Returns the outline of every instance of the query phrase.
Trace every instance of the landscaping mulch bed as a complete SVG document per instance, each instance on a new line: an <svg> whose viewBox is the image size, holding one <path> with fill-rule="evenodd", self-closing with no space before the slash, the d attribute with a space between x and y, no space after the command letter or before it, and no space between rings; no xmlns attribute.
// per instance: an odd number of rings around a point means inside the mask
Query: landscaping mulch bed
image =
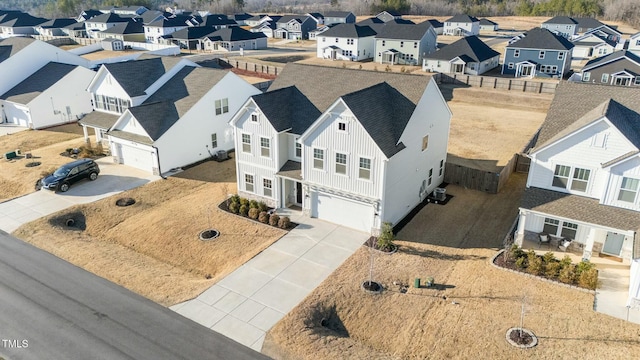
<svg viewBox="0 0 640 360"><path fill-rule="evenodd" d="M218 205L218 208L233 215L234 215L259 223L269 226L271 226L270 224L261 222L256 219L252 219L251 217L233 213L229 208L227 204L227 200L225 200ZM293 229L299 225L300 224L290 221L288 227L282 230L289 231ZM270 206L268 209L267 207L267 212L271 213L276 210ZM276 226L272 227L279 228L281 227Z"/></svg>

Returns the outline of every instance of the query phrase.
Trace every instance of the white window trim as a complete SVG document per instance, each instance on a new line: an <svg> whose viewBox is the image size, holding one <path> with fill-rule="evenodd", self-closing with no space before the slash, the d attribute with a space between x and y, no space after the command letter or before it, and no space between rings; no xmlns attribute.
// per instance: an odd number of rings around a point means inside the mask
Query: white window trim
<svg viewBox="0 0 640 360"><path fill-rule="evenodd" d="M265 177L261 180L263 180L262 189L263 190L262 192L263 196L271 198L273 198L273 184L274 182L272 178L267 178ZM269 188L265 187L265 183L264 185L265 180L267 180L271 182L271 187ZM271 193L271 195L266 195L265 193L265 189L270 189Z"/></svg>
<svg viewBox="0 0 640 360"><path fill-rule="evenodd" d="M349 171L349 157L350 157L349 153L345 152L340 152L336 151L334 154L334 173L338 176L348 177ZM337 168L336 170L338 164L337 159L337 155L340 154L345 155L345 163L343 164L345 168L345 172L344 174L337 172Z"/></svg>
<svg viewBox="0 0 640 360"><path fill-rule="evenodd" d="M326 171L327 155L327 149L318 147L312 147L311 156L311 168L314 170L323 172ZM323 151L322 168L316 168L315 165L315 159L316 161L315 155L315 151L316 149L321 150Z"/></svg>
<svg viewBox="0 0 640 360"><path fill-rule="evenodd" d="M373 182L373 170L374 158L368 156L362 155L358 155L358 174L357 176L358 180L368 182ZM368 159L370 160L369 165L370 166L369 171L369 179L364 178L360 177L360 170L362 169L360 166L360 160L361 158Z"/></svg>
<svg viewBox="0 0 640 360"><path fill-rule="evenodd" d="M620 183L620 184L615 195L615 199L617 203L624 204L637 204L638 202L640 190L640 183L638 186L635 190L635 193L634 200L631 202L623 200L620 199L620 195L621 191L634 192L631 190L622 188L622 184L625 178L634 179L632 180L640 181L640 179L632 177L626 176L621 176Z"/></svg>
<svg viewBox="0 0 640 360"><path fill-rule="evenodd" d="M261 157L268 158L272 157L271 156L271 139L268 137L260 136L260 144L259 142L260 149L260 153ZM267 140L269 146L267 147L263 146L262 141L263 139ZM265 149L268 151L268 155L264 155L263 152L264 148Z"/></svg>
<svg viewBox="0 0 640 360"><path fill-rule="evenodd" d="M250 133L242 132L240 135L240 141L241 145L242 153L247 154L252 154L252 141L253 143L252 134ZM244 145L246 144L243 139L244 135L248 135L249 137L249 144L248 142L249 147L249 151L244 151Z"/></svg>
<svg viewBox="0 0 640 360"><path fill-rule="evenodd" d="M579 165L573 165L558 163L554 163L551 168L552 172L551 184L550 188L559 191L563 191L571 194L582 195L589 194L593 181L595 175L595 171L593 168ZM585 191L575 190L572 189L572 185L574 180L574 173L576 169L583 169L589 171L589 178L585 187ZM565 166L569 168L569 174L567 178L567 183L566 188L554 186L553 183L553 178L556 176L555 173L556 166Z"/></svg>
<svg viewBox="0 0 640 360"><path fill-rule="evenodd" d="M255 195L256 191L255 186L256 179L255 174L246 172L244 174L245 176L243 177L244 189L245 192L254 193ZM252 176L253 182L254 183L251 183L253 187L253 190L251 191L247 190L247 181L246 177L247 175Z"/></svg>

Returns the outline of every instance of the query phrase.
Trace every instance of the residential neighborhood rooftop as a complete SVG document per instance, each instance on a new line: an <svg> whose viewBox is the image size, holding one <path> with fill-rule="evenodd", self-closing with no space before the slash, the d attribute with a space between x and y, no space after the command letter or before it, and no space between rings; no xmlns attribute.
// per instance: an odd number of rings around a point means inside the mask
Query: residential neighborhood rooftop
<svg viewBox="0 0 640 360"><path fill-rule="evenodd" d="M131 97L136 96L143 95L146 89L178 62L182 59L171 57L156 57L154 58L107 64L103 65L107 70Z"/></svg>
<svg viewBox="0 0 640 360"><path fill-rule="evenodd" d="M539 28L533 28L525 33L523 37L507 46L513 48L543 49L564 50L572 49L574 46L571 42L562 36L556 35L547 29Z"/></svg>
<svg viewBox="0 0 640 360"><path fill-rule="evenodd" d="M77 67L75 65L71 65L53 62L50 62L5 93L0 96L0 99L22 104L26 104L46 90L72 71Z"/></svg>
<svg viewBox="0 0 640 360"><path fill-rule="evenodd" d="M431 59L450 60L457 56L464 57L465 62L481 62L499 55L501 54L494 50L476 36L466 36L468 37L463 37L455 42L441 48L434 53L428 55L427 58Z"/></svg>

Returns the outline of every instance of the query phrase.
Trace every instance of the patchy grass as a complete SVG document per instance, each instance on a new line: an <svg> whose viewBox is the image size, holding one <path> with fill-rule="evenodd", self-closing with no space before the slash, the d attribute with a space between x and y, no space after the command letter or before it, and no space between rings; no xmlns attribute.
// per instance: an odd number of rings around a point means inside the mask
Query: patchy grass
<svg viewBox="0 0 640 360"><path fill-rule="evenodd" d="M34 191L36 181L41 178L43 172L49 172L74 159L59 155L67 148L73 148L85 145L82 137L75 133L61 132L57 130L28 130L8 135L0 136L0 150L3 156L5 152L20 149L23 155L11 160L0 159L0 201L27 194ZM33 167L26 167L26 163L39 161L41 165ZM27 159L23 154L32 153L32 159Z"/></svg>
<svg viewBox="0 0 640 360"><path fill-rule="evenodd" d="M284 231L235 216L219 210L217 206L229 192L235 192L235 166L233 160L220 163L206 162L169 179L156 181L143 186L94 203L73 207L25 225L17 230L14 235L72 263L127 288L163 305L171 305L193 298L217 281L257 254L283 235ZM58 226L58 219L82 213L85 229L81 231ZM213 227L222 234L213 241L199 241L198 232ZM126 207L117 207L114 202L121 197L135 198L136 204Z"/></svg>
<svg viewBox="0 0 640 360"><path fill-rule="evenodd" d="M640 356L640 331L637 326L593 311L593 295L504 271L490 265L489 260L496 253L504 235L514 219L525 176L516 173L502 194L495 195L473 192L451 185L446 188L454 197L446 206L429 204L397 235L398 253L391 255L374 254L374 279L386 288L380 295L365 294L359 287L362 282L368 280L371 256L367 247L362 247L302 302L268 332L262 352L275 358L324 359L344 358L355 359L460 359L475 358L480 354L488 359L539 358L631 358ZM525 351L509 346L504 337L507 330L520 324L520 311L524 300L526 310L524 325L539 337L538 347ZM413 288L414 278L435 278L434 288Z"/></svg>

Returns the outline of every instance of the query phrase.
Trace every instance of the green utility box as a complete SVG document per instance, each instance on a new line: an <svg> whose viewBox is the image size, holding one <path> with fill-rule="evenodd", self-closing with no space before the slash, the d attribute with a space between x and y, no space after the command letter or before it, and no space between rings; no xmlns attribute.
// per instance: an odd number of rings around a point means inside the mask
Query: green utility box
<svg viewBox="0 0 640 360"><path fill-rule="evenodd" d="M13 159L17 157L17 155L16 151L13 151L5 153L4 157L8 160Z"/></svg>
<svg viewBox="0 0 640 360"><path fill-rule="evenodd" d="M414 283L414 288L420 288L421 284L420 286L421 279L419 278L415 278Z"/></svg>

